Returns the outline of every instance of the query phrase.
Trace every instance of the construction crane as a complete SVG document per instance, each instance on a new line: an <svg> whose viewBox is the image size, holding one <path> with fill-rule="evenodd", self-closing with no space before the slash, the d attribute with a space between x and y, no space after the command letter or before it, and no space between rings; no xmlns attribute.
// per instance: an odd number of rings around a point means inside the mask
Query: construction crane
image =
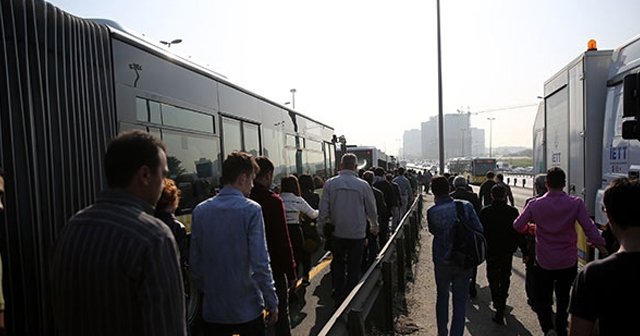
<svg viewBox="0 0 640 336"><path fill-rule="evenodd" d="M529 104L518 105L499 107L486 109L472 112L468 106L466 111L462 110L462 108L456 110L460 115L467 114L466 127L463 129L461 129L462 135L462 154L464 157L465 153L464 143L465 133L469 131L470 127L470 119L471 115L476 115L489 112L493 112L509 110L530 107L537 106L537 103L533 103ZM495 118L486 118L490 121L489 150L489 156L492 156L492 123Z"/></svg>

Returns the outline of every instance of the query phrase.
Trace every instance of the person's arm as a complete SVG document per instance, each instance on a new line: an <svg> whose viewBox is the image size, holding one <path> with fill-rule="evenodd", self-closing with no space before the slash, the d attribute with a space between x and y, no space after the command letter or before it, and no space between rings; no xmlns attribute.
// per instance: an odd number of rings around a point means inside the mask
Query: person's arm
<svg viewBox="0 0 640 336"><path fill-rule="evenodd" d="M173 335L186 335L184 292L181 270L179 265L177 248L172 236L157 237L148 247L144 247L140 260L144 275L141 280L140 289L138 293L140 302L142 323L144 331L142 335Z"/></svg>
<svg viewBox="0 0 640 336"><path fill-rule="evenodd" d="M513 228L518 232L520 233L524 233L527 231L528 227L528 223L532 221L531 204L532 206L533 202L530 202L530 203L526 205L523 211L516 219L513 224Z"/></svg>
<svg viewBox="0 0 640 336"><path fill-rule="evenodd" d="M513 194L510 188L508 188L507 191L508 191L507 193L509 201L511 205L511 206L515 206Z"/></svg>
<svg viewBox="0 0 640 336"><path fill-rule="evenodd" d="M201 221L199 217L197 209L192 212L192 221L191 232L189 240L189 263L191 272L191 276L194 283L198 288L203 288L201 273L202 268L201 261L201 234L200 229L201 225Z"/></svg>
<svg viewBox="0 0 640 336"><path fill-rule="evenodd" d="M588 336L592 335L594 326L595 326L595 322L579 317L580 316L571 315L570 321L569 336Z"/></svg>
<svg viewBox="0 0 640 336"><path fill-rule="evenodd" d="M377 211L375 197L371 188L368 184L363 185L364 198L365 212L370 224L370 233L377 234L379 229L377 217Z"/></svg>
<svg viewBox="0 0 640 336"><path fill-rule="evenodd" d="M296 265L291 240L286 219L286 215L283 200L274 195L267 200L269 209L263 209L263 216L265 211L269 211L267 214L272 221L274 229L278 232L270 232L270 236L275 238L278 240L272 244L276 246L272 247L280 250L276 251L271 252L280 252L271 255L278 255L280 260L271 260L272 263L278 263L279 267L286 272L288 279L292 281L297 278L296 273Z"/></svg>
<svg viewBox="0 0 640 336"><path fill-rule="evenodd" d="M331 189L330 184L328 181L323 187L322 197L320 198L319 209L319 216L317 222L318 226L318 230L320 234L324 236L324 227L329 220L331 216L330 209Z"/></svg>
<svg viewBox="0 0 640 336"><path fill-rule="evenodd" d="M480 221L480 220L476 212L471 203L465 203L465 209L466 215L469 221L475 230L479 232L484 232L484 228Z"/></svg>
<svg viewBox="0 0 640 336"><path fill-rule="evenodd" d="M311 219L316 219L319 215L319 211L312 208L302 197L298 197L300 207L298 210L302 212L304 214Z"/></svg>
<svg viewBox="0 0 640 336"><path fill-rule="evenodd" d="M269 262L269 258L266 243L262 210L259 208L255 209L251 209L246 218L248 231L247 235L250 263L252 272L251 276L260 289L264 298L266 310L270 313L277 312L278 300L275 289L275 284Z"/></svg>

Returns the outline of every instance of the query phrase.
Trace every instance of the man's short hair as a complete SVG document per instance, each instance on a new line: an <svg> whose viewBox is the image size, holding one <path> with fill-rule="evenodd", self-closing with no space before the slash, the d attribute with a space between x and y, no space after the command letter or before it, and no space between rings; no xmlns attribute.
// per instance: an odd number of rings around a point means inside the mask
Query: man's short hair
<svg viewBox="0 0 640 336"><path fill-rule="evenodd" d="M433 192L435 197L437 197L444 196L449 194L449 183L446 177L442 176L435 176L431 181L431 188Z"/></svg>
<svg viewBox="0 0 640 336"><path fill-rule="evenodd" d="M222 165L221 183L224 185L232 184L243 174L250 176L253 174L257 175L260 169L253 156L244 152L235 151L227 156Z"/></svg>
<svg viewBox="0 0 640 336"><path fill-rule="evenodd" d="M341 163L342 169L348 169L352 170L356 168L357 166L357 158L355 154L349 153L347 153L343 155L341 159Z"/></svg>
<svg viewBox="0 0 640 336"><path fill-rule="evenodd" d="M379 167L378 167L376 168L375 168L374 172L375 176L384 176L385 174L385 170L383 168Z"/></svg>
<svg viewBox="0 0 640 336"><path fill-rule="evenodd" d="M618 227L624 229L634 227L640 227L640 207L637 206L640 201L640 180L631 180L625 177L614 179L605 190L603 200L605 210Z"/></svg>
<svg viewBox="0 0 640 336"><path fill-rule="evenodd" d="M547 170L546 175L546 182L549 187L556 189L561 189L565 187L566 183L566 175L564 171L559 167L552 167Z"/></svg>
<svg viewBox="0 0 640 336"><path fill-rule="evenodd" d="M547 189L545 184L546 180L546 174L537 174L534 178L534 188L537 194L546 193Z"/></svg>
<svg viewBox="0 0 640 336"><path fill-rule="evenodd" d="M504 179L504 175L502 173L498 173L497 175L496 173L496 177L499 181L503 181Z"/></svg>
<svg viewBox="0 0 640 336"><path fill-rule="evenodd" d="M140 167L145 166L149 167L152 171L156 171L160 163L159 152L161 150L166 152L166 146L156 137L146 132L138 130L133 130L121 133L110 142L107 149L105 157L105 170L108 186L112 188L124 188L130 185L134 176Z"/></svg>
<svg viewBox="0 0 640 336"><path fill-rule="evenodd" d="M403 167L399 167L398 170L398 175L404 175L405 171L405 168Z"/></svg>
<svg viewBox="0 0 640 336"><path fill-rule="evenodd" d="M466 187L467 185L467 180L462 176L456 176L453 181L453 185L455 188L462 187Z"/></svg>
<svg viewBox="0 0 640 336"><path fill-rule="evenodd" d="M499 184L497 184L493 186L490 191L493 198L494 199L504 199L506 195L506 188L503 186Z"/></svg>
<svg viewBox="0 0 640 336"><path fill-rule="evenodd" d="M489 179L493 179L495 177L495 173L492 171L488 171L486 174L486 178Z"/></svg>
<svg viewBox="0 0 640 336"><path fill-rule="evenodd" d="M372 186L374 178L374 173L370 171L367 171L363 173L363 179Z"/></svg>
<svg viewBox="0 0 640 336"><path fill-rule="evenodd" d="M265 156L260 156L256 158L255 159L255 160L259 168L259 172L256 175L256 179L259 178L263 177L269 173L274 171L275 168L273 162Z"/></svg>

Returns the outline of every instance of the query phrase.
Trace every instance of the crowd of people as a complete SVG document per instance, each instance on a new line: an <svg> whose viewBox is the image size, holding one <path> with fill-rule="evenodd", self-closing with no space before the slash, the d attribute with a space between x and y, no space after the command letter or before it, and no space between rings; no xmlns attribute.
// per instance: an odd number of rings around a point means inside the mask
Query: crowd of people
<svg viewBox="0 0 640 336"><path fill-rule="evenodd" d="M514 252L520 247L526 267L526 295L545 335L589 335L597 327L602 335L623 335L634 329L633 309L618 309L626 303L630 307L640 299L637 283L640 279L640 228L637 204L640 197L640 182L623 178L615 179L604 193L603 208L609 220L609 229L620 248L616 251L607 250L605 242L588 214L583 200L565 193L566 175L562 169L555 167L534 179L535 196L528 199L521 214L514 205L512 192L500 174L488 173L478 196L463 177L431 176L430 172L418 173L400 168L390 173L381 168L358 170L355 154L342 155L339 174L325 181L314 175L291 175L274 182L274 164L266 157L255 157L243 152L231 152L222 163L221 191L196 206L192 213L191 233L175 215L181 195L174 181L168 178L166 147L159 139L143 131L123 132L110 142L104 159L108 188L99 194L95 203L75 214L61 232L55 246L51 267L51 299L57 331L64 335L188 335L185 319L185 281L193 282L202 295L200 332L206 335L291 335L289 297L297 286L310 285L311 256L323 242L332 255L331 276L335 306L341 304L390 237L416 194L433 192L435 204L427 210L428 229L434 236L432 255L437 295L436 312L438 335L463 335L466 303L477 295L477 267L463 268L452 260L455 226L464 221L487 238L486 273L495 313L491 320L504 326ZM578 273L576 221L601 257L612 256L589 264ZM0 214L3 210L4 174L0 168ZM4 331L4 301L0 290L0 332ZM453 315L449 324L449 292L453 295ZM278 183L278 193L271 188Z"/></svg>
<svg viewBox="0 0 640 336"><path fill-rule="evenodd" d="M460 221L465 220L486 237L486 275L495 312L491 320L500 325L505 325L505 308L509 291L513 254L520 247L526 268L525 289L528 303L536 315L543 333L548 336L563 335L592 335L596 330L601 335L626 335L636 328L628 309L620 309L622 300L630 306L640 298L640 291L636 285L640 279L640 245L640 230L638 208L633 206L640 200L640 182L623 178L614 179L605 192L603 208L609 220L610 231L618 242L619 249L611 250L606 248L605 240L587 213L586 206L581 198L569 195L563 191L566 185L566 174L560 167L554 167L534 178L534 196L526 200L522 214L515 208L511 191L501 175L488 172L477 196L462 177L435 176L431 185L436 203L427 210L428 230L434 235L433 258L437 292L436 311L438 335L463 335L466 301L476 295L476 268L466 269L455 263L452 257L455 237L454 230ZM599 251L601 259L588 264L578 273L578 260L576 223L580 226L589 244ZM464 204L466 220L461 218L456 212L455 201ZM449 291L453 294L453 316L449 325Z"/></svg>

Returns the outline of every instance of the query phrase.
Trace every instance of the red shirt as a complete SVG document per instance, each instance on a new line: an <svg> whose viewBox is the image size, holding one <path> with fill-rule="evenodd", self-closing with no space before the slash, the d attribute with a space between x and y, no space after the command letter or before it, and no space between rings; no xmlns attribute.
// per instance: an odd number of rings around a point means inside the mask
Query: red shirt
<svg viewBox="0 0 640 336"><path fill-rule="evenodd" d="M265 226L265 233L272 271L274 275L287 274L288 280L296 279L295 270L295 262L285 215L284 204L282 200L277 194L262 186L256 183L251 191L250 198L260 204L263 214Z"/></svg>

